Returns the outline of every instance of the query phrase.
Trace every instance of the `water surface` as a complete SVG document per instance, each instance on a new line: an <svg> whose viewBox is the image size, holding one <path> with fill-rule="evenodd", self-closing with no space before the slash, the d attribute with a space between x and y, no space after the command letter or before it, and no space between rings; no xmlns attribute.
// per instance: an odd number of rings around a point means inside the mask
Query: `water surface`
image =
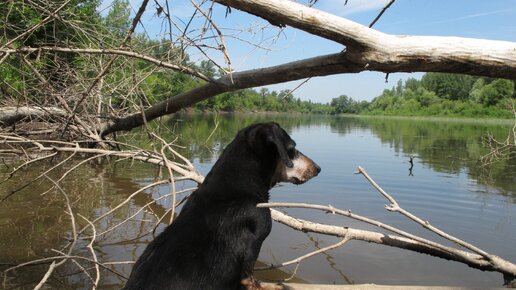
<svg viewBox="0 0 516 290"><path fill-rule="evenodd" d="M240 128L257 121L277 121L289 132L302 152L316 161L322 168L321 175L303 185L281 185L271 190L271 200L277 202L301 202L329 205L373 218L418 235L451 245L405 218L383 209L387 201L376 192L363 177L353 174L360 165L406 209L453 235L512 262L516 262L516 218L516 153L511 159L485 166L479 166L478 158L487 152L482 143L488 131L502 139L508 132L511 123L316 116L277 115L179 115L164 121L160 128L161 135L184 146L176 149L193 161L199 171L206 174L225 146ZM450 285L484 287L502 286L502 274L482 272L457 263L399 249L355 241L351 241L343 247L301 262L293 280L311 283L339 284L362 283L419 285ZM18 193L0 206L0 264L15 264L32 259L54 255L53 251L63 246L70 235L70 221L64 210L63 196L54 191L41 196L51 185L43 179ZM128 161L103 160L82 165L62 182L62 187L70 196L74 211L92 220L143 186L167 176L166 172L147 164ZM164 199L151 206L124 225L97 239L95 245L100 261L134 261L153 237L148 234L150 222L163 215L170 206L170 199ZM264 243L259 259L262 263L275 263L288 260L336 242L336 238L316 234L297 232L275 222L271 234ZM135 197L129 205L99 224L99 230L108 228L125 219L139 208L169 192L170 186L157 186ZM353 220L313 210L287 209L289 215L317 222L369 230L377 229ZM24 285L31 289L41 278L49 265L22 268L4 278L4 289ZM78 275L74 266L69 266L50 280L49 285L64 289L84 288L90 281L83 275ZM66 157L61 157L21 172L0 186L1 192L5 192L33 178ZM102 270L101 288L118 288L125 281L118 274ZM133 132L124 139L149 149L154 145L146 139L144 132ZM295 267L288 267L281 270L257 274L262 277L276 279L289 277ZM112 265L122 277L130 272L131 265ZM57 178L79 161L78 159L50 175ZM189 188L193 183L177 184L179 190ZM412 172L408 160L414 156ZM2 170L8 173L13 167Z"/></svg>

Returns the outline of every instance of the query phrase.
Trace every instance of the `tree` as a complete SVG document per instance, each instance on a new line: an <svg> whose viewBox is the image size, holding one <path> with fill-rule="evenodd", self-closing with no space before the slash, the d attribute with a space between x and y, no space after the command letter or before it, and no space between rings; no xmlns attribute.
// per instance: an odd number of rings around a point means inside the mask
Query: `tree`
<svg viewBox="0 0 516 290"><path fill-rule="evenodd" d="M476 80L471 89L469 94L469 98L473 101L477 102L478 103L482 103L482 91L485 85L485 80L484 78L480 78Z"/></svg>
<svg viewBox="0 0 516 290"><path fill-rule="evenodd" d="M500 101L505 98L511 98L514 93L514 84L511 80L498 79L486 85L481 89L480 96L480 101L485 104L489 106L496 105Z"/></svg>
<svg viewBox="0 0 516 290"><path fill-rule="evenodd" d="M337 98L333 98L331 102L331 106L334 110L334 114L350 113L354 114L360 112L359 104L351 98L345 95L342 95Z"/></svg>
<svg viewBox="0 0 516 290"><path fill-rule="evenodd" d="M448 74L432 73L428 73L423 76L421 82L423 87L427 90L435 92L440 97L452 100L464 100L468 98L470 92L473 85L477 78L468 75Z"/></svg>
<svg viewBox="0 0 516 290"><path fill-rule="evenodd" d="M418 80L414 78L408 78L405 82L405 89L411 89L412 91L416 91L417 89L421 87L421 82Z"/></svg>

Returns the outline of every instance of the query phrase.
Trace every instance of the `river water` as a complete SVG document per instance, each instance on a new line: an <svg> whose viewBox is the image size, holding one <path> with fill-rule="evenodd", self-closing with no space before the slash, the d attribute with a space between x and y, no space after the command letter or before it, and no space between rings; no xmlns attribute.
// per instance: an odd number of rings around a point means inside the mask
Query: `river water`
<svg viewBox="0 0 516 290"><path fill-rule="evenodd" d="M387 118L284 115L180 115L164 120L159 128L161 135L183 146L175 148L190 159L202 174L206 174L225 146L240 128L257 121L276 121L289 132L298 145L298 149L322 166L320 175L307 183L299 186L287 184L276 187L271 192L271 202L299 202L329 205L375 219L429 239L454 246L407 219L383 209L387 202L362 176L354 174L358 165L365 168L370 175L406 209L441 229L486 251L516 263L516 153L509 159L483 166L477 161L487 151L483 143L488 132L501 139L511 130L511 123L502 121L427 120ZM293 281L310 283L339 284L368 283L406 285L436 285L492 287L502 286L502 275L469 268L462 264L404 250L352 240L342 247L303 261L295 273ZM0 204L0 267L54 255L71 235L70 219L66 213L62 195L55 191L45 193L51 184L43 178ZM143 186L166 177L167 173L151 165L125 160L111 161L90 162L77 168L62 181L62 189L69 194L73 211L92 220ZM100 261L135 261L152 236L148 234L150 222L163 215L170 206L170 198L165 198L136 214L131 221L95 239L95 248ZM259 259L262 263L279 263L335 243L338 239L317 234L297 232L285 226L275 223L271 234L264 243ZM98 231L109 229L146 204L171 191L167 184L148 190L132 199L129 204L98 224ZM317 222L368 230L379 230L357 221L314 210L300 209L284 209L292 216ZM3 288L32 288L49 268L47 264L19 269L3 276ZM52 288L69 289L86 288L90 280L70 263L48 281ZM25 170L0 185L1 194L25 183L65 158L61 157ZM131 264L109 265L117 274L103 269L100 288L115 289L122 285L131 268ZM148 149L153 148L145 132L131 132L122 139ZM262 279L279 279L289 277L294 270L294 266L256 274ZM75 158L64 167L48 174L56 179L82 159ZM177 190L188 189L193 183L177 183ZM13 168L5 164L2 178ZM163 221L156 231L162 230L167 225ZM76 224L85 225L85 220L78 220ZM73 254L88 256L86 251ZM90 241L78 241L84 246ZM408 161L412 156L413 169Z"/></svg>

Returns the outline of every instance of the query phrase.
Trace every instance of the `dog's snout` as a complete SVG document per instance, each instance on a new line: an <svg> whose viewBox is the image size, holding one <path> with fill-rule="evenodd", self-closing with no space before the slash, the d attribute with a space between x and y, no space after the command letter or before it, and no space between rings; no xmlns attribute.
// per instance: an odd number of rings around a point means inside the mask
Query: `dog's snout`
<svg viewBox="0 0 516 290"><path fill-rule="evenodd" d="M321 167L308 157L298 151L295 158L292 160L294 167L290 168L285 167L286 171L283 175L284 177L283 181L290 182L296 184L301 184L305 182L318 175L321 171Z"/></svg>

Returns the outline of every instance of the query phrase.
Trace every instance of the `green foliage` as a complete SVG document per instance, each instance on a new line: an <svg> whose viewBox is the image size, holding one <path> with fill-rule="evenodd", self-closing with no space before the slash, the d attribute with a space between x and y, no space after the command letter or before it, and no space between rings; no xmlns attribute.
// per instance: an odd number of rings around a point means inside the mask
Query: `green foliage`
<svg viewBox="0 0 516 290"><path fill-rule="evenodd" d="M210 60L202 60L199 67L200 72L209 77L213 77L212 78L216 75L217 71L216 72L215 64Z"/></svg>
<svg viewBox="0 0 516 290"><path fill-rule="evenodd" d="M330 104L332 108L331 114L335 114L357 114L363 111L368 106L368 102L366 101L359 102L345 95L342 95L337 98L333 98Z"/></svg>
<svg viewBox="0 0 516 290"><path fill-rule="evenodd" d="M257 112L263 111L274 112L294 112L320 114L327 114L331 112L331 108L329 104L314 103L310 101L303 101L294 97L294 96L285 90L279 92L273 91L272 92L265 88L263 88L258 91L251 89L246 89L233 92L229 92L215 96L195 105L194 108L201 111L210 110L232 112L244 111Z"/></svg>
<svg viewBox="0 0 516 290"><path fill-rule="evenodd" d="M476 80L476 77L465 75L456 74L436 73L426 73L421 80L421 85L426 89L435 93L442 98L453 100L464 100L468 99L470 91L473 85Z"/></svg>
<svg viewBox="0 0 516 290"><path fill-rule="evenodd" d="M481 88L479 101L484 104L488 106L493 106L502 100L506 98L511 98L514 93L514 84L512 81L503 79L497 79Z"/></svg>
<svg viewBox="0 0 516 290"><path fill-rule="evenodd" d="M331 106L333 107L334 111L334 113L338 114L343 113L356 113L352 108L353 103L354 103L353 99L352 99L345 95L342 95L337 98L333 98L331 102Z"/></svg>
<svg viewBox="0 0 516 290"><path fill-rule="evenodd" d="M400 81L390 90L386 90L378 97L372 100L364 113L378 115L428 116L480 117L511 118L512 114L509 109L515 100L514 82L510 80L482 78L478 77L461 75L438 73L427 73L420 81L413 79L408 79L404 84Z"/></svg>
<svg viewBox="0 0 516 290"><path fill-rule="evenodd" d="M14 44L16 46L24 45L28 46L47 45L60 43L65 44L76 42L84 36L84 31L96 28L100 20L100 16L96 11L99 4L99 0L72 0L60 14L61 17L72 22L80 23L82 30L72 29L68 25L61 21L51 21L42 26L26 37ZM9 1L0 5L0 31L3 31L0 35L0 42L3 43L17 36L32 27L40 23L44 19L41 9L53 11L63 3L56 3L56 7L46 7L35 9L25 1Z"/></svg>
<svg viewBox="0 0 516 290"><path fill-rule="evenodd" d="M84 45L84 40L91 44L98 41L90 36L86 36L87 31L93 31L98 30L101 18L97 11L99 0L73 0L59 13L60 18L46 23L24 37L20 38L11 44L12 47L28 46L32 47L45 46L71 46L80 47ZM15 0L0 4L0 43L4 44L33 27L40 24L49 11L53 11L62 4L58 1L52 6L48 5L36 8L31 2ZM0 98L7 96L16 98L25 97L36 101L42 92L40 83L32 77L33 73L20 58L10 57L4 60L0 69ZM73 54L48 52L43 54L28 54L24 56L45 78L54 88L61 89L65 88L70 69L75 69L81 64L79 56ZM68 23L73 23L82 29L73 29ZM65 18L67 22L60 20Z"/></svg>

